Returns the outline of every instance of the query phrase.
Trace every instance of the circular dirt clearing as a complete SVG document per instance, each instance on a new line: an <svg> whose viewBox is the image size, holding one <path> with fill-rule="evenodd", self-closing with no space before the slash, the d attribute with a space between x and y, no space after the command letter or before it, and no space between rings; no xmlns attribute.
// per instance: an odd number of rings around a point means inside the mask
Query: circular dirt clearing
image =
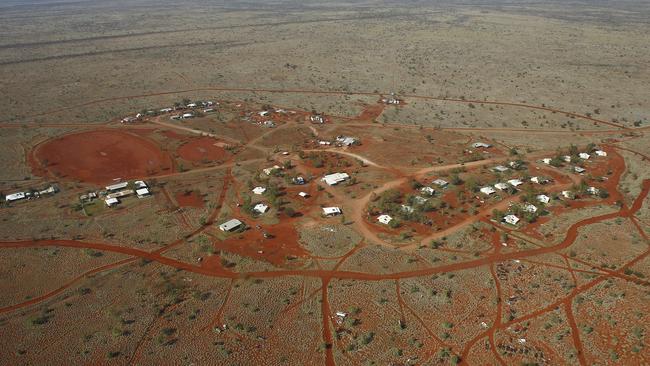
<svg viewBox="0 0 650 366"><path fill-rule="evenodd" d="M125 131L111 130L96 130L62 136L45 142L33 151L30 161L35 174L42 175L49 173L59 178L99 184L106 184L112 182L116 178L129 179L157 175L173 171L173 163L169 155L161 151L157 145L151 141Z"/></svg>
<svg viewBox="0 0 650 366"><path fill-rule="evenodd" d="M222 161L228 158L228 154L222 146L224 144L212 138L206 137L199 138L195 138L191 139L186 143L179 147L177 153L183 159L192 162L215 161Z"/></svg>

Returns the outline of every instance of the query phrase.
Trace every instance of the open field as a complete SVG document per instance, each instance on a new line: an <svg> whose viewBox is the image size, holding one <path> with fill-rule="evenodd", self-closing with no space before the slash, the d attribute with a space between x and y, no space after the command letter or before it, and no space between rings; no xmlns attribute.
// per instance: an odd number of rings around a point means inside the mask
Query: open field
<svg viewBox="0 0 650 366"><path fill-rule="evenodd" d="M25 3L13 0L0 4L0 95L5 102L0 122L0 287L4 295L0 303L1 347L0 364L17 365L56 363L78 364L405 365L585 365L649 364L650 355L647 342L650 236L650 187L648 35L650 7L640 0L569 3L557 1L404 3L348 2L154 2L147 0Z"/></svg>

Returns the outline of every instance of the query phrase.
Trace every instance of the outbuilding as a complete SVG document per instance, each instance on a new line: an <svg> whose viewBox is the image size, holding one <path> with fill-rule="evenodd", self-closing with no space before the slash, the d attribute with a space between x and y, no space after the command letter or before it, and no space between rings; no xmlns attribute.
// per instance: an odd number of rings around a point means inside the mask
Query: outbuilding
<svg viewBox="0 0 650 366"><path fill-rule="evenodd" d="M252 192L257 195L261 195L265 193L267 188L259 186L253 189Z"/></svg>
<svg viewBox="0 0 650 366"><path fill-rule="evenodd" d="M512 180L508 180L507 183L514 187L516 187L523 184L523 182L521 180L517 179L510 179Z"/></svg>
<svg viewBox="0 0 650 366"><path fill-rule="evenodd" d="M503 191L507 189L508 187L508 185L504 183L500 182L494 185L495 188L500 190Z"/></svg>
<svg viewBox="0 0 650 366"><path fill-rule="evenodd" d="M150 195L150 191L145 187L146 188L141 188L136 190L136 194L138 198L143 198Z"/></svg>
<svg viewBox="0 0 650 366"><path fill-rule="evenodd" d="M490 195L495 193L496 191L491 187L485 186L487 187L482 187L480 190L480 192L486 195Z"/></svg>
<svg viewBox="0 0 650 366"><path fill-rule="evenodd" d="M542 194L538 195L537 194L536 199L540 202L546 204L548 204L550 201L550 197L546 195Z"/></svg>
<svg viewBox="0 0 650 366"><path fill-rule="evenodd" d="M350 176L346 173L332 173L334 174L325 175L322 179L322 181L325 181L328 185L332 186L337 184L350 178Z"/></svg>
<svg viewBox="0 0 650 366"><path fill-rule="evenodd" d="M128 182L120 182L122 183L118 183L111 185L105 187L107 191L111 192L113 191L117 191L125 188L128 186Z"/></svg>
<svg viewBox="0 0 650 366"><path fill-rule="evenodd" d="M26 196L25 192L18 192L16 193L10 194L5 197L6 202L10 202L23 199L27 197Z"/></svg>
<svg viewBox="0 0 650 366"><path fill-rule="evenodd" d="M269 208L268 205L261 203L259 203L254 206L253 211L257 212L261 214L265 213L268 209Z"/></svg>
<svg viewBox="0 0 650 366"><path fill-rule="evenodd" d="M116 198L107 198L105 201L105 202L108 207L112 207L118 204L119 204L119 200Z"/></svg>

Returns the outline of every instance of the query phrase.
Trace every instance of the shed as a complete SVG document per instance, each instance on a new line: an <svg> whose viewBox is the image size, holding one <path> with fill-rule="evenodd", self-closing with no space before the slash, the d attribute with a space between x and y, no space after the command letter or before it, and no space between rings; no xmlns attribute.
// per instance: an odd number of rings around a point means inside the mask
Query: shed
<svg viewBox="0 0 650 366"><path fill-rule="evenodd" d="M550 201L550 197L546 195L542 194L538 195L537 194L536 199L540 202L546 204L548 204Z"/></svg>
<svg viewBox="0 0 650 366"><path fill-rule="evenodd" d="M323 210L323 214L327 216L333 216L338 215L342 213L340 208L338 207L325 207L321 210Z"/></svg>
<svg viewBox="0 0 650 366"><path fill-rule="evenodd" d="M136 193L138 198L142 198L150 195L150 191L145 187L146 188L141 188L136 190Z"/></svg>
<svg viewBox="0 0 650 366"><path fill-rule="evenodd" d="M503 221L507 223L512 225L516 225L520 220L517 216L510 214L511 215L506 215L503 219Z"/></svg>
<svg viewBox="0 0 650 366"><path fill-rule="evenodd" d="M487 187L482 187L480 190L480 192L486 195L490 195L496 192L492 187L486 186Z"/></svg>
<svg viewBox="0 0 650 366"><path fill-rule="evenodd" d="M120 182L122 183L118 183L111 185L105 187L107 191L115 191L126 188L128 186L128 182Z"/></svg>
<svg viewBox="0 0 650 366"><path fill-rule="evenodd" d="M115 205L119 204L119 200L116 198L107 198L105 201L106 205L109 207L113 207Z"/></svg>
<svg viewBox="0 0 650 366"><path fill-rule="evenodd" d="M306 192L299 192L298 196L299 195L301 197L305 198L309 197L309 194Z"/></svg>
<svg viewBox="0 0 650 366"><path fill-rule="evenodd" d="M448 184L448 182L442 179L435 179L432 183L439 186L440 187L446 187Z"/></svg>
<svg viewBox="0 0 650 366"><path fill-rule="evenodd" d="M590 155L586 153L579 153L579 155L578 155L581 159L586 160L590 158Z"/></svg>
<svg viewBox="0 0 650 366"><path fill-rule="evenodd" d="M258 186L253 189L252 192L257 195L261 195L265 193L266 189L267 188L263 187Z"/></svg>
<svg viewBox="0 0 650 366"><path fill-rule="evenodd" d="M494 185L495 188L504 191L502 190L506 190L508 187L508 185L504 183L500 182Z"/></svg>
<svg viewBox="0 0 650 366"><path fill-rule="evenodd" d="M265 213L268 209L269 208L268 205L261 203L259 203L254 206L253 211L257 212L261 214Z"/></svg>
<svg viewBox="0 0 650 366"><path fill-rule="evenodd" d="M523 182L521 180L517 179L510 179L512 180L508 180L507 183L514 187L516 187L523 184Z"/></svg>

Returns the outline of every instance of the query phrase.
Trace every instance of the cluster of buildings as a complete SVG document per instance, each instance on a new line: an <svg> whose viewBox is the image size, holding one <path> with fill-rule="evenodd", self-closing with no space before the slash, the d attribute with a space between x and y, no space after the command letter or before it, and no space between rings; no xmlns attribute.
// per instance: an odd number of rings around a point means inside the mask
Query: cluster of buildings
<svg viewBox="0 0 650 366"><path fill-rule="evenodd" d="M121 182L106 186L104 190L97 192L93 191L82 195L79 197L80 201L84 203L93 201L100 198L103 200L108 207L113 207L119 204L123 198L135 195L139 198L144 198L151 195L150 190L146 182L140 180L134 181L132 185L128 182Z"/></svg>
<svg viewBox="0 0 650 366"><path fill-rule="evenodd" d="M59 191L57 187L52 185L47 188L40 190L30 190L17 192L5 195L4 200L9 203L26 199L27 200L38 198L48 195L53 195Z"/></svg>
<svg viewBox="0 0 650 366"><path fill-rule="evenodd" d="M583 161L589 160L592 156L590 153L582 152L577 154L578 158ZM569 155L564 155L559 157L562 162L567 163L573 163L573 158ZM593 151L593 155L600 157L607 157L607 152L597 149ZM586 169L580 166L576 165L572 168L575 173L581 174L586 172ZM551 165L553 160L552 158L544 158L540 161L547 165Z"/></svg>

